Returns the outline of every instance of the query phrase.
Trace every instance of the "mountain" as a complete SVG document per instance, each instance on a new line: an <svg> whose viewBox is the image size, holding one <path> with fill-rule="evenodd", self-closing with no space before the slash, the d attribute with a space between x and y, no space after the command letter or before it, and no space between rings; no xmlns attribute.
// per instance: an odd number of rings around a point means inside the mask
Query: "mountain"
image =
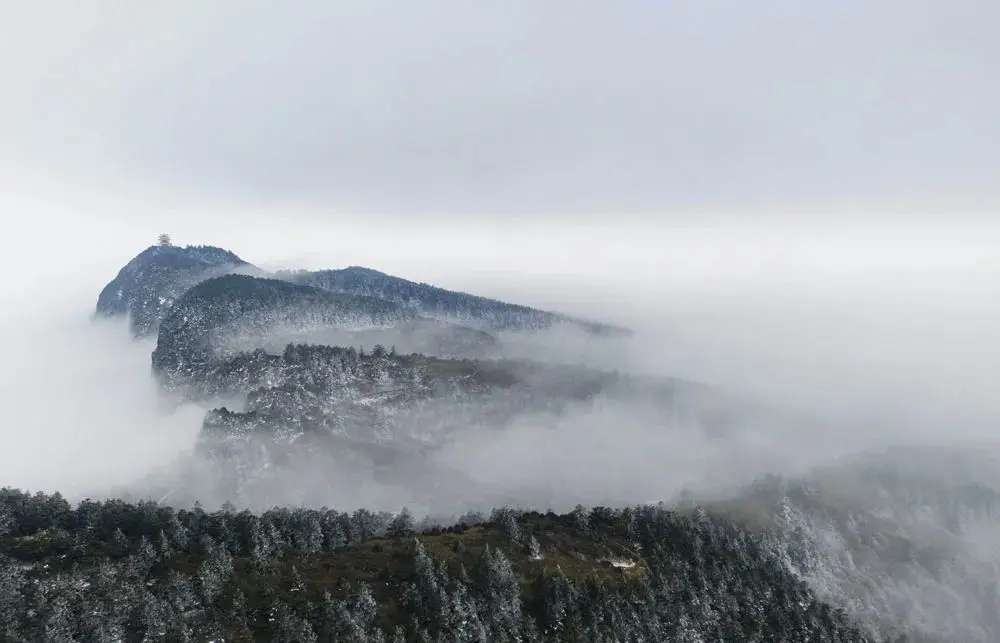
<svg viewBox="0 0 1000 643"><path fill-rule="evenodd" d="M544 442L548 435L561 435L563 440L591 442L594 420L606 414L608 423L634 422L640 425L644 440L662 445L725 442L752 420L790 424L793 420L773 412L769 414L723 392L675 379L637 377L571 365L541 364L523 360L446 359L417 354L402 355L380 347L366 353L350 347L289 345L278 355L261 350L229 356L200 371L196 381L205 398L224 399L226 405L206 413L195 454L199 472L159 483L155 495L169 493L175 498L230 500L249 507L326 502L333 486L376 484L404 488L411 501L443 511L460 505L508 502L518 495L543 499L552 491L530 486L509 489L472 482L450 449L457 444L486 449L509 432L528 442L527 427ZM621 426L624 437L634 429Z"/></svg>
<svg viewBox="0 0 1000 643"><path fill-rule="evenodd" d="M467 356L491 351L497 341L489 333L442 320L425 318L411 308L373 296L334 292L283 280L231 274L207 279L191 287L175 302L161 323L150 362L161 386L190 400L226 400L226 405L206 414L196 454L209 466L197 488L245 504L299 502L311 497L308 488L286 482L292 476L335 468L338 472L367 472L393 484L407 485L415 496L432 503L442 485L456 485L453 497L473 498L483 492L435 458L436 450L456 439L470 440L504 430L521 417L541 426L554 423L571 407L578 413L610 403L659 418L665 432L680 414L698 422L707 435L723 436L731 430L728 417L752 412L719 392L678 380L631 377L578 366ZM332 334L355 339L415 336L434 339L435 351L405 353L377 342L359 350L351 342L296 344L302 338L317 339ZM172 483L165 491L187 493L191 485Z"/></svg>
<svg viewBox="0 0 1000 643"><path fill-rule="evenodd" d="M234 380L261 385L245 394L241 412L217 409L207 414L197 449L213 467L212 487L224 490L219 494L244 503L274 503L285 490L281 479L331 467L368 471L382 480L408 484L414 497L422 495L431 503L441 483L458 481L452 472L444 470L433 461L434 451L456 439L469 439L503 429L513 418L532 413L557 414L571 404L587 404L599 395L613 395L616 385L625 390L612 374L571 367L560 368L506 361L452 360L424 356L394 354L379 348L367 355L350 348L291 345L280 355L245 354L226 364L225 374L240 373ZM283 499L287 502L310 497L309 489L294 488ZM450 496L474 499L475 487L450 489Z"/></svg>
<svg viewBox="0 0 1000 643"><path fill-rule="evenodd" d="M774 418L714 389L667 378L640 378L573 365L495 358L496 339L485 331L426 316L411 307L374 296L336 292L286 280L231 274L200 281L176 300L162 321L150 362L161 387L191 400L225 400L224 405L206 414L196 453L207 466L196 486L172 481L162 492L211 494L252 506L298 502L321 496L326 488L290 484L288 480L333 469L343 474L372 475L385 482L407 486L415 497L433 505L443 485L454 485L450 497L472 499L487 494L436 457L438 450L456 440L474 440L504 431L518 421L528 420L540 428L557 425L568 411L584 415L613 404L634 421L641 420L668 436L682 416L700 434L677 439L720 440L750 418L773 422ZM433 350L398 350L416 336ZM380 340L404 340L401 346Z"/></svg>
<svg viewBox="0 0 1000 643"><path fill-rule="evenodd" d="M231 251L211 246L177 246L162 244L147 248L123 267L115 278L105 286L98 298L96 314L104 316L128 316L134 336L145 337L154 335L173 304L190 288L205 280L228 274L241 274L278 279L339 294L378 298L401 306L426 319L435 319L485 331L511 330L522 331L540 330L565 323L598 335L623 335L630 331L615 326L581 320L564 315L448 290L356 266L338 270L269 272L248 263ZM422 328L403 332L401 340L420 352L433 352L436 348L433 337L423 337ZM384 338L361 337L362 341L387 344ZM309 337L298 341L312 341Z"/></svg>
<svg viewBox="0 0 1000 643"><path fill-rule="evenodd" d="M769 477L725 501L703 499L702 507L667 507L579 508L568 515L495 509L490 516L453 517L471 508L502 507L514 499L545 503L549 478L521 481L522 462L539 441L558 439L557 448L615 449L640 424L653 460L671 468L670 449L689 449L707 463L716 443L734 441L747 451L721 465L742 476L743 459L780 466L809 421L688 381L598 370L580 365L503 358L505 337L567 324L583 329L589 342L628 331L412 282L367 269L266 274L224 250L169 247L144 251L100 294L99 313L134 315L136 335L157 330L151 368L162 388L190 401L211 402L193 450L114 500L68 508L60 497L0 492L0 571L3 636L13 640L211 639L216 640L465 640L988 641L994 633L987 611L1000 605L991 569L961 560L956 543L991 534L993 499L975 489L946 488L934 510L969 527L957 541L928 530L920 538L880 522L917 482L899 474L890 489L877 468L854 468L831 478L815 472L792 483ZM933 627L914 626L905 616L936 601L964 609ZM930 579L945 579L961 599L928 589L915 601L871 581L876 578L924 592ZM509 471L498 486L466 463L474 452L482 465ZM396 512L400 500L444 516L416 525L407 510ZM845 481L867 481L846 506L840 501L852 488ZM306 509L301 506L366 507L351 513ZM919 495L900 516L916 516L927 499ZM865 496L878 479L890 502ZM513 434L523 449L504 450L504 437ZM817 494L818 481L838 480ZM207 513L200 502L223 509Z"/></svg>
<svg viewBox="0 0 1000 643"><path fill-rule="evenodd" d="M230 251L210 246L190 246L156 245L142 251L120 270L116 277L104 287L98 298L96 313L103 316L128 316L133 334L140 338L155 334L161 321L174 302L190 287L207 278L233 272L254 272L255 268Z"/></svg>
<svg viewBox="0 0 1000 643"><path fill-rule="evenodd" d="M493 331L509 330L522 331L542 330L561 324L572 325L597 335L621 335L630 333L625 328L582 320L563 315L460 292L451 291L424 283L415 282L363 267L352 266L336 270L282 272L279 277L298 283L310 285L334 292L379 297L416 310L422 315L479 327Z"/></svg>
<svg viewBox="0 0 1000 643"><path fill-rule="evenodd" d="M228 385L216 376L220 369L233 370L232 359L245 354L248 346L271 343L276 336L289 335L294 337L334 329L351 332L369 332L391 329L404 325L402 333L436 338L438 347L444 350L460 351L495 341L487 333L437 321L424 319L412 310L376 297L338 293L281 280L239 275L226 275L205 280L188 289L172 306L160 325L152 358L153 368L165 386L173 389L186 386L211 394L222 393Z"/></svg>

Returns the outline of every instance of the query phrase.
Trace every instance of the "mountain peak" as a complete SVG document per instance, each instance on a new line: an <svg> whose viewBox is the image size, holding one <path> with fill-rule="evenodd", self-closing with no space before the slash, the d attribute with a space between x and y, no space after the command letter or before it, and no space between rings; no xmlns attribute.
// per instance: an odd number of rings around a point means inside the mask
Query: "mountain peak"
<svg viewBox="0 0 1000 643"><path fill-rule="evenodd" d="M162 243L145 249L128 262L100 293L96 307L96 314L105 316L128 315L133 333L137 336L147 336L155 333L160 320L173 301L191 286L207 278L240 270L253 270L252 266L231 251L218 247L201 245L176 246Z"/></svg>

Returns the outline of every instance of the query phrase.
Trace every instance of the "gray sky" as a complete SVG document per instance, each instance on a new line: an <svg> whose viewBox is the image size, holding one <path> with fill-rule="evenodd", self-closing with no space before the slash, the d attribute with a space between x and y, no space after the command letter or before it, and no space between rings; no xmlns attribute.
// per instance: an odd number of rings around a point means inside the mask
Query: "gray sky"
<svg viewBox="0 0 1000 643"><path fill-rule="evenodd" d="M842 0L834 2L708 0L589 2L566 0L477 3L304 0L293 2L254 0L116 2L111 0L4 2L0 31L0 163L17 171L165 193L177 197L312 209L321 219L351 213L472 219L488 214L621 220L623 216L686 222L780 214L801 219L878 215L895 220L937 219L973 212L980 219L996 212L1000 199L1000 101L996 3L985 0Z"/></svg>
<svg viewBox="0 0 1000 643"><path fill-rule="evenodd" d="M198 0L42 0L4 4L0 24L0 210L18 222L19 241L2 254L4 268L37 261L37 251L116 269L165 229L180 243L213 243L234 249L251 261L320 267L358 263L456 287L510 284L512 273L640 282L652 291L665 281L702 285L710 280L872 283L926 281L945 270L949 284L975 270L991 279L1000 271L993 243L1000 243L1000 93L996 81L1000 45L993 33L1000 11L987 0L848 0L826 3L785 0L660 2L444 2ZM66 268L55 262L43 267L57 275Z"/></svg>

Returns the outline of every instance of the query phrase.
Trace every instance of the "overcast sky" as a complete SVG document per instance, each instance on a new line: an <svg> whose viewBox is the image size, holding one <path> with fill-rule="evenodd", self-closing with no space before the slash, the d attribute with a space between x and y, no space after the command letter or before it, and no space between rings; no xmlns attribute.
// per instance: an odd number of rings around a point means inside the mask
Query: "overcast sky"
<svg viewBox="0 0 1000 643"><path fill-rule="evenodd" d="M828 210L834 204L875 211L993 210L1000 201L1000 86L1000 42L995 35L1000 9L990 0L843 0L832 2L714 0L587 2L576 0L472 2L185 0L134 2L104 0L5 2L0 28L2 91L0 157L17 167L150 184L161 188L271 203L321 204L332 211L441 214L653 214Z"/></svg>
<svg viewBox="0 0 1000 643"><path fill-rule="evenodd" d="M807 280L817 268L856 280L877 266L923 276L947 264L962 270L992 261L990 222L1000 209L1000 41L995 36L1000 10L989 0L840 0L836 3L777 0L458 2L199 0L38 0L3 3L0 28L0 206L36 235L22 235L13 254L30 256L37 242L87 239L77 247L118 266L165 228L182 243L219 242L260 263L280 259L367 263L383 268L439 260L442 268L415 276L455 275L454 267L499 271L516 267L552 275L614 269L675 277L719 272L744 277L764 271ZM448 240L451 251L428 253L424 242Z"/></svg>

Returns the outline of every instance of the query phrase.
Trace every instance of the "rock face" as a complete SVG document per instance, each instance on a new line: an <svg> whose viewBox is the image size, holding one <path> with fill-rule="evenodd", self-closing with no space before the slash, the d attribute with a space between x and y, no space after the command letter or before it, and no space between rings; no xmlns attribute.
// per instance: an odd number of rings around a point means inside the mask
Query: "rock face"
<svg viewBox="0 0 1000 643"><path fill-rule="evenodd" d="M149 247L131 260L101 292L98 298L96 314L106 316L128 315L133 335L140 337L154 336L161 321L171 306L187 289L203 280L231 272L255 272L255 268L230 251L208 246L186 246L157 245Z"/></svg>

